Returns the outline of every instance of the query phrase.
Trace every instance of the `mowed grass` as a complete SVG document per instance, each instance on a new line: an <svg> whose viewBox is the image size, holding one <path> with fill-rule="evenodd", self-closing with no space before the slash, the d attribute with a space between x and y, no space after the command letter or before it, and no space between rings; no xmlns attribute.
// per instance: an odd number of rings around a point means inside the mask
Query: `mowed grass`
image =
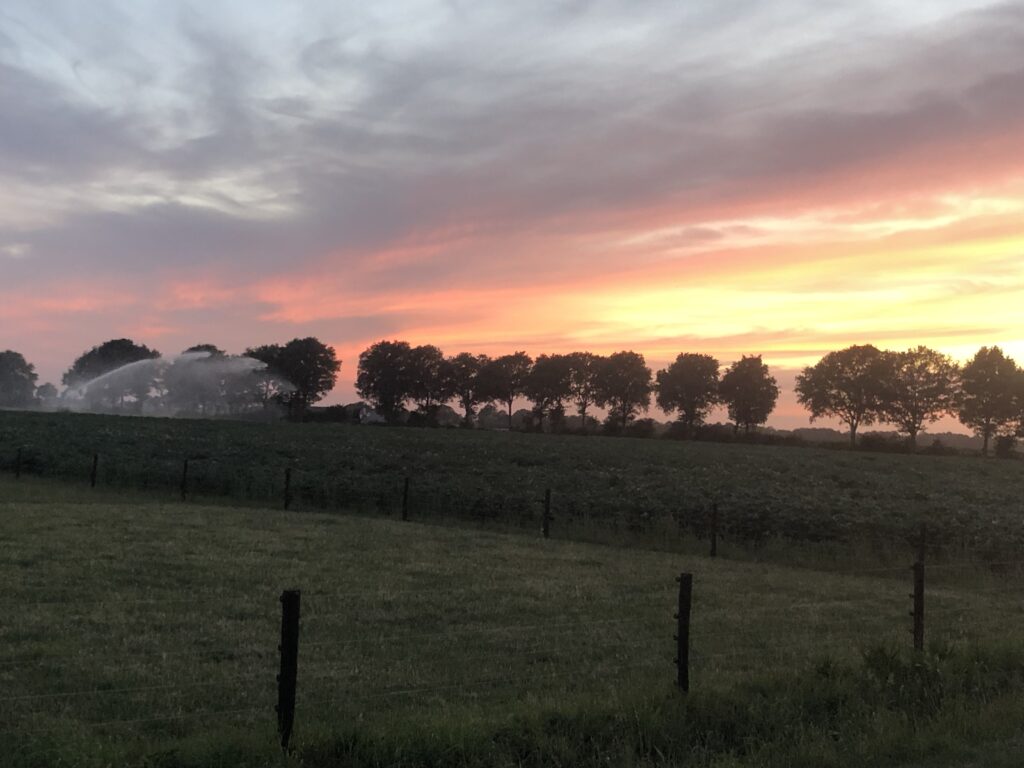
<svg viewBox="0 0 1024 768"><path fill-rule="evenodd" d="M812 704L824 685L847 691L865 649L909 647L910 574L907 565L838 573L494 532L485 526L448 527L344 515L160 502L30 478L0 480L0 610L0 749L11 766L200 765L264 765L281 763L275 744L280 591L289 587L303 590L295 749L303 765L667 764L724 765L793 764L795 747L820 760L877 746L891 756L950 755L979 738L1011 738L1024 613L1016 567L947 564L929 575L928 638L942 660L1011 641L1011 647L962 673L981 694L948 697L955 718L915 746L892 750L887 740L911 729L899 694L891 718L850 731L861 740L843 750L817 721L834 703ZM688 700L674 689L676 574L694 573L692 695ZM740 725L758 713L807 730L800 738L756 721L749 737ZM884 681L863 696L890 696ZM705 729L692 736L682 723ZM845 707L862 706L854 695Z"/></svg>
<svg viewBox="0 0 1024 768"><path fill-rule="evenodd" d="M195 501L283 505L285 469L291 469L292 507L299 510L360 511L374 515L399 514L405 478L410 480L409 514L416 519L478 520L494 527L537 529L546 488L554 491L554 537L627 541L684 549L679 540L709 535L712 504L717 504L720 531L729 547L762 550L780 542L831 543L839 548L906 553L924 521L935 558L960 559L965 551L992 560L1024 548L1024 462L953 456L877 454L828 449L459 430L364 427L334 424L251 423L66 414L0 412L0 471L13 471L20 448L24 473L87 484L95 453L99 487L127 489L170 500L179 495L184 459L189 458L187 493Z"/></svg>

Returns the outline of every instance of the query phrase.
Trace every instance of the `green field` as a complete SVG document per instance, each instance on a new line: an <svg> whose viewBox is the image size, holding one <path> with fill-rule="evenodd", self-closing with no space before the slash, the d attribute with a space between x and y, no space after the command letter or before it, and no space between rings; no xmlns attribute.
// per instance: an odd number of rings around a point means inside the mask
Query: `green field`
<svg viewBox="0 0 1024 768"><path fill-rule="evenodd" d="M896 553L900 563L924 521L935 558L960 559L965 553L988 560L1012 557L1024 544L1024 464L962 456L911 456L805 448L449 430L375 428L329 424L267 424L82 415L0 412L0 470L12 471L20 448L23 473L87 484L94 454L98 454L98 486L124 488L170 500L180 493L183 459L190 458L186 491L192 501L243 503L277 507L283 503L285 469L292 468L292 508L396 515L400 510L404 480L410 478L409 514L415 519L476 521L494 527L538 530L545 488L554 491L554 536L582 540L632 541L682 549L709 534L712 504L717 504L723 547L765 553L781 542L835 543L841 551Z"/></svg>
<svg viewBox="0 0 1024 768"><path fill-rule="evenodd" d="M9 766L157 766L530 765L860 766L1017 765L1024 712L1024 620L1019 569L947 564L929 571L927 653L915 662L909 647L909 572L906 565L831 573L719 558L540 538L470 526L439 526L382 518L166 501L28 476L0 478L0 572L4 620L0 626L0 749ZM295 586L303 593L295 754L286 761L275 746L275 695L280 591ZM674 688L675 575L694 572L692 693L686 698Z"/></svg>

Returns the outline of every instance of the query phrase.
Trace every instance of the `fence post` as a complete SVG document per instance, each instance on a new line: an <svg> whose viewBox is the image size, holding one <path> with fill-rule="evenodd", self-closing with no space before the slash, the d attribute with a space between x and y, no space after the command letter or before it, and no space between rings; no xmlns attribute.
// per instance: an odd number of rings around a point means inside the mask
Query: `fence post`
<svg viewBox="0 0 1024 768"><path fill-rule="evenodd" d="M676 580L679 584L678 607L675 616L677 623L677 633L675 637L677 648L676 664L677 668L677 686L684 692L689 692L689 643L690 621L692 598L692 574L683 572Z"/></svg>
<svg viewBox="0 0 1024 768"><path fill-rule="evenodd" d="M409 518L409 501L410 479L407 475L404 480L402 500L402 520L406 522Z"/></svg>
<svg viewBox="0 0 1024 768"><path fill-rule="evenodd" d="M180 490L182 501L186 501L187 497L188 483L188 476L189 460L186 458L183 463Z"/></svg>
<svg viewBox="0 0 1024 768"><path fill-rule="evenodd" d="M914 591L911 596L913 600L913 610L911 614L913 618L913 636L914 650L919 652L924 650L924 601L925 579L925 562L926 528L922 524L919 538L917 560L913 565L914 581Z"/></svg>
<svg viewBox="0 0 1024 768"><path fill-rule="evenodd" d="M717 502L712 502L710 542L710 558L717 558L718 538L718 506Z"/></svg>
<svg viewBox="0 0 1024 768"><path fill-rule="evenodd" d="M287 751L294 724L296 689L299 627L301 594L299 590L285 590L280 597L282 606L281 625L281 642L278 648L280 653L280 670L277 677L278 689L278 703L276 707L278 718L278 731L282 749Z"/></svg>
<svg viewBox="0 0 1024 768"><path fill-rule="evenodd" d="M16 459L15 464L15 479L20 479L22 466L22 455L23 449L19 447L17 451Z"/></svg>
<svg viewBox="0 0 1024 768"><path fill-rule="evenodd" d="M90 487L95 489L97 481L98 459L98 454L94 452L93 456L91 469L90 474Z"/></svg>
<svg viewBox="0 0 1024 768"><path fill-rule="evenodd" d="M291 486L291 482L292 470L290 466L285 469L284 486L284 509L289 510L292 501Z"/></svg>
<svg viewBox="0 0 1024 768"><path fill-rule="evenodd" d="M551 501L552 493L550 488L545 490L544 505L544 509L542 521L542 530L543 538L548 539L550 535L551 509Z"/></svg>

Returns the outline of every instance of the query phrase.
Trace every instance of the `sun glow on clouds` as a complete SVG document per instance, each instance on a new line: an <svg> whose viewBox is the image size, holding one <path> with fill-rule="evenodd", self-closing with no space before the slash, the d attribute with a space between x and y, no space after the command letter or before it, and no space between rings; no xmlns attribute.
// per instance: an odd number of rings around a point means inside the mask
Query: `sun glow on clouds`
<svg viewBox="0 0 1024 768"><path fill-rule="evenodd" d="M623 347L641 348L655 361L667 361L681 350L708 351L728 361L748 353L763 353L770 363L791 368L811 363L827 351L847 344L870 342L899 349L923 342L965 358L982 343L998 343L1017 349L1024 324L1024 274L1021 270L1024 238L1013 235L1019 201L967 204L958 216L947 199L941 217L930 219L931 226L900 227L894 220L854 223L855 237L842 227L791 238L801 224L772 231L771 239L751 242L746 231L765 228L763 220L730 223L745 232L734 241L727 235L701 251L703 258L644 254L644 236L619 242L632 259L567 281L559 271L554 279L517 277L511 285L474 285L428 290L379 290L370 296L359 293L359 274L267 282L256 288L256 298L269 307L266 319L301 324L373 312L400 317L405 335L416 341L496 352L522 347L537 351L565 351L582 347L605 353ZM1006 233L973 239L957 233L953 226L981 217L1001 222ZM946 241L936 247L922 231L942 228ZM998 311L993 309L993 296L1000 296ZM558 239L546 246L554 254ZM724 229L718 221L704 226Z"/></svg>
<svg viewBox="0 0 1024 768"><path fill-rule="evenodd" d="M53 381L81 350L115 334L135 335L167 352L208 341L232 350L312 333L337 346L345 361L335 401L350 401L357 353L382 337L437 344L450 353L637 349L658 367L682 351L712 352L724 363L761 352L790 388L794 370L832 349L866 341L894 349L924 343L964 359L983 344L998 343L1024 361L1024 69L1024 11L1016 4L955 1L824 5L808 0L691 4L667 2L456 4L426 0L397 0L341 10L337 3L225 3L201 15L159 2L47 3L11 0L0 15L0 96L6 112L0 132L0 348L19 348ZM787 392L777 424L807 423Z"/></svg>

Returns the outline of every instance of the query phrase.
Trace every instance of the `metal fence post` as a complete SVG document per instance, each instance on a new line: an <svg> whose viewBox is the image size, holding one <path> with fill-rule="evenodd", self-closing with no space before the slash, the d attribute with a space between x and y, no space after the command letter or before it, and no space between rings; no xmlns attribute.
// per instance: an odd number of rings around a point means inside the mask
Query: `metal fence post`
<svg viewBox="0 0 1024 768"><path fill-rule="evenodd" d="M276 709L278 717L278 731L282 748L287 752L294 725L297 678L297 666L301 594L299 590L285 590L280 597L282 608L281 622L280 669L277 679L278 687L278 703Z"/></svg>
<svg viewBox="0 0 1024 768"><path fill-rule="evenodd" d="M180 488L181 497L182 501L186 501L187 497L188 483L188 476L189 460L186 458L183 463L182 473L181 477Z"/></svg>
<svg viewBox="0 0 1024 768"><path fill-rule="evenodd" d="M714 558L717 557L718 541L718 525L719 519L717 502L712 502L711 519L710 544L710 557Z"/></svg>
<svg viewBox="0 0 1024 768"><path fill-rule="evenodd" d="M915 651L920 652L924 650L924 606L925 570L926 527L922 523L918 545L917 561L913 564L914 584L914 591L911 596L913 600L913 610L910 614L913 618L913 641Z"/></svg>
<svg viewBox="0 0 1024 768"><path fill-rule="evenodd" d="M689 644L690 622L692 599L692 573L683 573L675 580L679 583L678 606L675 616L677 623L677 632L675 636L677 648L676 664L677 668L677 686L684 692L689 692Z"/></svg>
<svg viewBox="0 0 1024 768"><path fill-rule="evenodd" d="M402 499L402 520L406 522L409 518L409 503L410 481L410 477L405 477L404 481Z"/></svg>

